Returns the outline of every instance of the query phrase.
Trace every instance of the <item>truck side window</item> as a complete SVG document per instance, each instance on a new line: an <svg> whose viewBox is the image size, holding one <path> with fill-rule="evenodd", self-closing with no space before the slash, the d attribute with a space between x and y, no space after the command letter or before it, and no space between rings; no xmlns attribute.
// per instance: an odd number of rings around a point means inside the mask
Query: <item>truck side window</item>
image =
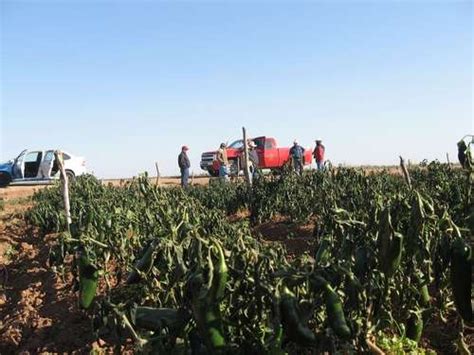
<svg viewBox="0 0 474 355"><path fill-rule="evenodd" d="M265 143L265 149L273 149L274 147L272 143L274 143L270 140L266 140Z"/></svg>
<svg viewBox="0 0 474 355"><path fill-rule="evenodd" d="M47 151L44 158L44 161L52 161L54 157L54 151L50 150L51 151Z"/></svg>
<svg viewBox="0 0 474 355"><path fill-rule="evenodd" d="M263 148L264 146L264 139L260 138L258 139L254 139L253 141L255 144L257 148Z"/></svg>

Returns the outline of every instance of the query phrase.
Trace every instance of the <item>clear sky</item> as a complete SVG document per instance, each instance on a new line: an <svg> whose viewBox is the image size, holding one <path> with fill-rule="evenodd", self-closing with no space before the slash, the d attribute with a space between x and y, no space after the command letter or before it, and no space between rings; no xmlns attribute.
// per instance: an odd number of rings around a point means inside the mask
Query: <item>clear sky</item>
<svg viewBox="0 0 474 355"><path fill-rule="evenodd" d="M177 174L177 156L182 145L187 143L193 171L200 174L199 162L202 151L215 149L221 141L230 141L241 136L241 128L244 124L251 135L270 135L288 147L296 137L303 146L312 146L315 138L321 137L327 146L327 157L335 164L398 164L398 154L414 161L437 159L445 161L446 151L456 160L456 141L465 134L473 132L473 7L471 1L375 1L371 2L225 1L11 1L1 0L1 84L0 161L9 160L25 148L60 148L86 157L89 167L100 177L130 177L146 170L154 174L154 162L158 160L163 174Z"/></svg>

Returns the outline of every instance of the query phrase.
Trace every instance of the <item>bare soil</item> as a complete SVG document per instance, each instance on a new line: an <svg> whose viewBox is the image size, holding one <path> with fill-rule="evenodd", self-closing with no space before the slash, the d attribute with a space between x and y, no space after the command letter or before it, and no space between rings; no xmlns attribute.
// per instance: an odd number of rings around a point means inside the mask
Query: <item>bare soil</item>
<svg viewBox="0 0 474 355"><path fill-rule="evenodd" d="M7 201L22 199L27 198L33 195L36 191L45 187L46 186L11 186L4 188L0 188L0 199L5 199L3 200Z"/></svg>
<svg viewBox="0 0 474 355"><path fill-rule="evenodd" d="M86 353L92 348L94 341L92 334L90 321L87 315L79 310L76 304L76 297L70 289L70 275L63 280L47 265L49 246L55 236L53 235L40 238L37 233L26 225L25 221L20 214L10 213L3 213L0 218L0 285L0 354L29 353L45 353L50 352L61 353L68 352L73 350Z"/></svg>
<svg viewBox="0 0 474 355"><path fill-rule="evenodd" d="M311 224L304 225L302 226L290 223L284 220L281 220L264 223L254 228L254 233L262 236L263 241L268 242L277 242L284 245L290 257L301 255L306 252L310 253L314 256L314 252L317 245L317 239L313 235L314 226Z"/></svg>

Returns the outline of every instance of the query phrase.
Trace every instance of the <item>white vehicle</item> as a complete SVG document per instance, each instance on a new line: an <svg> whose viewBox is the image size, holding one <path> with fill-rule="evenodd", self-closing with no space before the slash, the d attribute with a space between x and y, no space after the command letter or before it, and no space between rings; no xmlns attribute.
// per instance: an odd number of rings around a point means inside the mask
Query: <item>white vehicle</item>
<svg viewBox="0 0 474 355"><path fill-rule="evenodd" d="M20 153L17 158L11 160L6 163L0 165L0 187L11 185L48 184L60 178L59 168L54 154L55 150L52 149L48 150L25 150ZM83 157L78 157L66 152L62 151L64 159L64 163L66 174L70 180L73 180L75 177L86 173L85 160Z"/></svg>

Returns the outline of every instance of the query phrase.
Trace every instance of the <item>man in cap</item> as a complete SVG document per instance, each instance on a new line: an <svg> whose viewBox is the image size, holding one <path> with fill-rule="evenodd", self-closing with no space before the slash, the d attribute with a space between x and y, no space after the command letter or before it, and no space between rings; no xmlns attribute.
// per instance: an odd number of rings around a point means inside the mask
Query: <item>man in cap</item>
<svg viewBox="0 0 474 355"><path fill-rule="evenodd" d="M313 152L313 156L316 162L317 168L317 170L322 171L324 170L324 162L325 148L323 144L321 139L316 139L316 146Z"/></svg>
<svg viewBox="0 0 474 355"><path fill-rule="evenodd" d="M259 158L256 149L257 146L254 141L250 140L248 144L249 150L249 159L251 164L250 165L250 170L254 178L257 176L258 172L257 170L259 165Z"/></svg>
<svg viewBox="0 0 474 355"><path fill-rule="evenodd" d="M190 165L190 161L187 155L187 151L190 149L186 146L182 146L181 151L181 152L178 157L178 164L180 169L181 175L181 186L184 187L188 186L189 172Z"/></svg>
<svg viewBox="0 0 474 355"><path fill-rule="evenodd" d="M222 180L227 181L228 179L228 160L227 156L226 145L225 143L221 143L219 148L217 152L217 159L219 163L219 176Z"/></svg>
<svg viewBox="0 0 474 355"><path fill-rule="evenodd" d="M296 172L301 175L303 170L303 168L304 148L299 145L297 140L295 139L293 143L293 145L290 149L289 154L293 161L293 166Z"/></svg>

